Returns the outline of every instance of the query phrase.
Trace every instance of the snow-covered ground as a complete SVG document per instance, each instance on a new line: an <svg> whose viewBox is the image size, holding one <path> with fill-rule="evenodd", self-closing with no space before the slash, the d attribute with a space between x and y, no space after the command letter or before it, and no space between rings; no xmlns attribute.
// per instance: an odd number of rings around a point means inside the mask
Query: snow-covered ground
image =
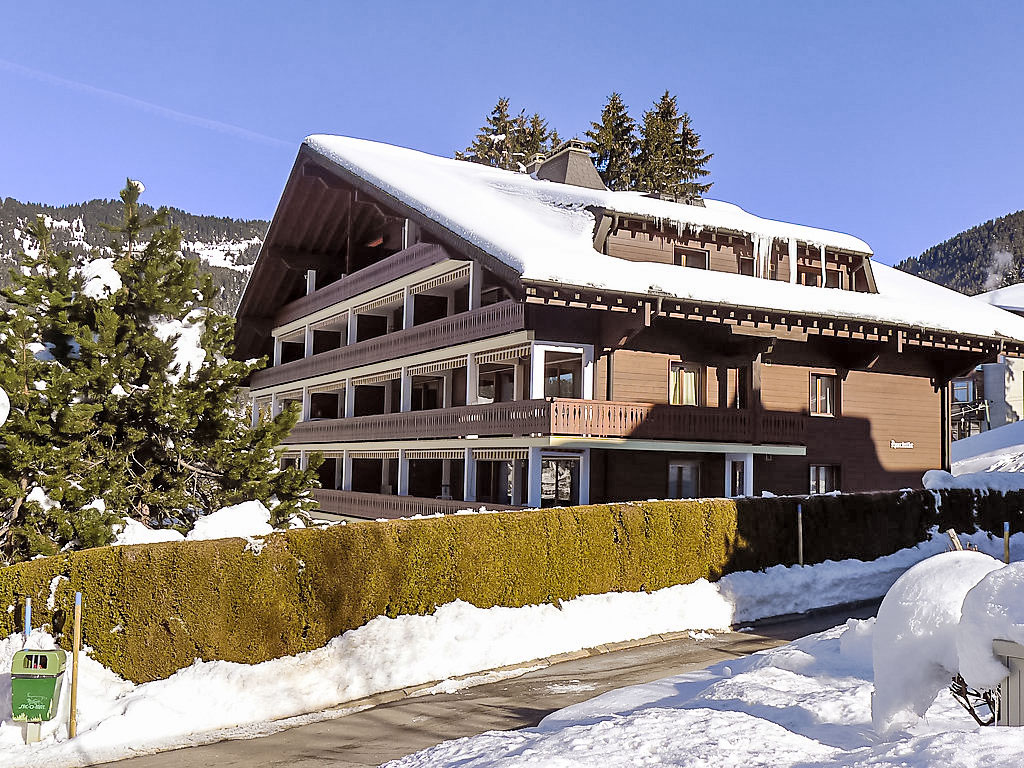
<svg viewBox="0 0 1024 768"><path fill-rule="evenodd" d="M1024 421L1019 421L953 442L951 446L952 469L954 476L982 472L1024 472Z"/></svg>
<svg viewBox="0 0 1024 768"><path fill-rule="evenodd" d="M0 752L4 768L73 766L274 730L272 721L315 713L311 719L339 716L332 709L374 693L445 680L583 648L674 631L720 629L757 618L881 596L908 567L947 548L942 536L870 563L851 560L728 575L713 585L703 580L654 592L585 596L556 605L479 609L462 602L445 605L429 616L380 617L331 641L325 648L252 666L226 662L198 662L165 680L138 685L122 680L86 656L82 663L78 738L68 741L63 718L44 727L44 742L30 747L23 745L21 728L10 720L10 659L24 642L19 634L0 641ZM638 715L641 722L628 726L640 734L649 716L671 730L707 727L706 739L732 738L731 731L720 726L749 718L724 711L677 715ZM765 679L752 678L751 696L763 695L772 675L797 688L821 684L806 671L769 672ZM1002 542L978 533L964 539L994 554L1001 553ZM794 750L811 749L812 736L789 735ZM1014 559L1024 558L1024 535L1015 535L1010 545ZM28 641L38 648L52 645L52 637L37 631ZM710 685L717 675L725 686L732 685L722 669L697 678ZM736 662L734 669L759 669L765 657L756 662ZM765 722L757 730L774 733L788 726ZM822 755L834 753L834 745L813 747ZM871 684L855 676L847 688ZM792 650L777 659L804 657ZM513 734L489 738L539 738ZM802 716L794 704L789 708L798 721ZM448 683L436 690L451 690L458 683ZM599 726L612 733L618 725ZM741 695L741 684L730 696ZM766 699L766 712L775 700Z"/></svg>
<svg viewBox="0 0 1024 768"><path fill-rule="evenodd" d="M980 552L942 553L906 572L887 594L876 619L859 620L747 658L721 663L702 671L613 691L549 715L538 727L511 732L491 732L445 743L387 764L388 768L459 768L530 766L637 768L644 766L829 767L927 768L1020 766L1024 749L1024 728L979 728L945 688L958 668L972 685L994 686L1006 673L992 655L992 637L1024 638L1024 570L1019 562L1006 566Z"/></svg>

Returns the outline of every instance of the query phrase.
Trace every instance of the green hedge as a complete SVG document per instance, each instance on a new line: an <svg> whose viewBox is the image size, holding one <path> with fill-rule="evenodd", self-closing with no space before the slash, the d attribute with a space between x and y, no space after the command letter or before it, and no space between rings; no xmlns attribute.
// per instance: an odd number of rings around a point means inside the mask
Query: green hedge
<svg viewBox="0 0 1024 768"><path fill-rule="evenodd" d="M919 542L930 526L973 528L975 518L984 527L1001 533L1004 518L1022 530L1022 494L978 496L970 492L948 492L937 512L935 495L925 491L882 494L729 500L717 499L613 504L548 510L360 523L271 534L258 553L240 539L96 548L23 563L0 570L0 637L18 630L23 599L32 596L35 625L48 624L68 644L74 590L84 592L84 640L102 663L137 683L164 677L200 658L252 663L319 647L335 636L380 615L423 614L457 598L481 607L516 606L570 599L582 594L651 590L730 572L796 562L796 504L803 505L806 562L852 557L873 558ZM46 608L53 588L55 608Z"/></svg>

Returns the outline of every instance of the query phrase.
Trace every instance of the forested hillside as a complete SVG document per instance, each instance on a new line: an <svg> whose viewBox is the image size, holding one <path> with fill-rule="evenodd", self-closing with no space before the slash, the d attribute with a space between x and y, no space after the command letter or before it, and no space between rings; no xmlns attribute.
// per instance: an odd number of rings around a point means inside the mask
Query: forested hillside
<svg viewBox="0 0 1024 768"><path fill-rule="evenodd" d="M1018 211L971 228L927 250L918 257L907 259L896 265L900 269L969 295L975 294L1024 281L1024 211Z"/></svg>
<svg viewBox="0 0 1024 768"><path fill-rule="evenodd" d="M182 257L199 261L201 271L211 273L218 291L214 306L221 311L233 313L269 223L262 220L241 220L223 217L197 215L175 208L169 208L169 223L180 227L182 234ZM24 231L39 213L49 218L56 248L68 248L77 256L83 256L95 249L106 249L109 245L112 235L103 228L103 224L117 224L121 219L122 204L120 200L92 200L81 204L58 206L21 202L10 197L0 199L0 285L8 285L10 268L18 264L22 253L32 246ZM142 205L141 215L145 217L154 213L151 207Z"/></svg>

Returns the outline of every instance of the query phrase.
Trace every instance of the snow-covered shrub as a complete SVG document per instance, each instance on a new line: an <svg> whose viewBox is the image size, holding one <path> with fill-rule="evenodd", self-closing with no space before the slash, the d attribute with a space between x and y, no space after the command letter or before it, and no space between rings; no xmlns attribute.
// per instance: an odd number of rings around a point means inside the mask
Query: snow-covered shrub
<svg viewBox="0 0 1024 768"><path fill-rule="evenodd" d="M957 638L960 672L970 686L977 688L995 688L1009 671L994 656L992 643L993 639L1002 639L1024 644L1024 562L1016 562L988 573L967 594L963 601L962 616Z"/></svg>
<svg viewBox="0 0 1024 768"><path fill-rule="evenodd" d="M986 575L1000 568L1002 564L990 555L971 551L955 551L934 556L911 568L899 578L886 595L879 609L873 632L872 646L875 687L872 697L872 718L875 729L884 733L909 723L923 715L941 690L947 686L959 667L957 640L962 607L966 594Z"/></svg>

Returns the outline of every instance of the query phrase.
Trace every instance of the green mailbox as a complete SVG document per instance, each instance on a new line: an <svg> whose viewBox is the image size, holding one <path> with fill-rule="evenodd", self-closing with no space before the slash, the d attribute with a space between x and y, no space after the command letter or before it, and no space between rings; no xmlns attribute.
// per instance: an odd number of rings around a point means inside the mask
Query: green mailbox
<svg viewBox="0 0 1024 768"><path fill-rule="evenodd" d="M63 676L66 666L66 653L62 650L22 650L14 654L11 673L12 708L14 721L38 722L51 720L57 713Z"/></svg>

